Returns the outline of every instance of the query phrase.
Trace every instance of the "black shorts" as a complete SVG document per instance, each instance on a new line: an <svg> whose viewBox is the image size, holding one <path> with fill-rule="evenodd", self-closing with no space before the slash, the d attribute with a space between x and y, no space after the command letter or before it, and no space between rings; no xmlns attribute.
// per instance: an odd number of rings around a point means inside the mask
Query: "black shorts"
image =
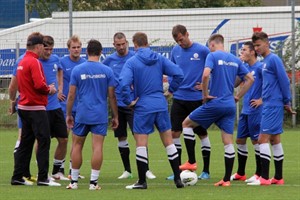
<svg viewBox="0 0 300 200"><path fill-rule="evenodd" d="M114 132L115 137L127 137L127 124L128 124L131 130L131 131L133 135L132 129L133 131L133 113L132 109L131 109L124 107L118 107L118 115L119 125L117 129Z"/></svg>
<svg viewBox="0 0 300 200"><path fill-rule="evenodd" d="M178 131L182 132L182 123L185 119L191 112L197 108L202 105L202 100L196 101L187 101L175 99L173 99L173 102L171 108L171 119L172 131ZM196 133L198 135L207 135L207 130L201 127L202 126L197 126L199 127L194 128L194 133Z"/></svg>
<svg viewBox="0 0 300 200"><path fill-rule="evenodd" d="M51 138L55 137L58 138L68 138L67 128L66 123L63 112L61 108L57 108L59 109L51 110L47 111L48 119L50 128Z"/></svg>

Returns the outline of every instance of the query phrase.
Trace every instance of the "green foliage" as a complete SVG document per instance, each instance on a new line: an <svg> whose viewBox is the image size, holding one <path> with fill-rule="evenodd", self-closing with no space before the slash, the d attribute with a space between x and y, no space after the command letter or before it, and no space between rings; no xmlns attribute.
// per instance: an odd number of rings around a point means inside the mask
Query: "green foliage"
<svg viewBox="0 0 300 200"><path fill-rule="evenodd" d="M15 127L17 123L17 116L16 114L10 115L8 112L9 107L10 103L11 102L7 99L3 99L5 100L0 100L0 114L1 112L0 119L0 127ZM6 91L5 93L1 93L3 94L7 94Z"/></svg>
<svg viewBox="0 0 300 200"><path fill-rule="evenodd" d="M292 61L293 63L292 56L292 44L291 36L284 41L282 45L283 54L282 58L284 63L287 70L287 71L291 71L292 69ZM299 65L300 57L300 22L298 21L297 23L295 35L295 69L300 70L300 63Z"/></svg>
<svg viewBox="0 0 300 200"><path fill-rule="evenodd" d="M103 0L105 1L89 0L81 1L77 0L73 0L73 11L89 11L112 10L127 10L154 9L162 9L185 8L197 8L220 7L229 7L252 6L261 6L261 0L187 0L125 0ZM27 8L30 13L35 10L38 12L41 18L47 17L51 17L51 13L54 11L68 11L69 4L68 0L50 0L42 1L32 0L27 3Z"/></svg>
<svg viewBox="0 0 300 200"><path fill-rule="evenodd" d="M262 5L262 4L261 0L225 0L224 2L224 6L227 7L237 7L252 6L258 6Z"/></svg>

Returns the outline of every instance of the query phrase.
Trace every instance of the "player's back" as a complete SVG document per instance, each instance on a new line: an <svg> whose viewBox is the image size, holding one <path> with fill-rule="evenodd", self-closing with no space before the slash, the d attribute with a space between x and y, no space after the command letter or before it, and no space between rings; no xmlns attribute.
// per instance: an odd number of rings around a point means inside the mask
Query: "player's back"
<svg viewBox="0 0 300 200"><path fill-rule="evenodd" d="M115 86L115 79L112 70L108 67L101 63L97 62L90 62L88 61L79 65L74 68L71 76L70 85L75 85L77 89L76 91L76 95L78 99L78 103L76 111L76 121L82 123L90 124L95 123L107 123L107 96L109 87ZM103 113L103 115L99 115L99 112ZM86 117L88 113L89 117Z"/></svg>
<svg viewBox="0 0 300 200"><path fill-rule="evenodd" d="M220 105L234 106L235 103L233 94L234 92L234 84L237 76L241 77L248 73L248 70L243 66L241 61L238 58L231 54L223 51L216 51L209 54L207 58L205 66L208 67L212 70L211 74L210 95L217 97L214 101L219 101Z"/></svg>
<svg viewBox="0 0 300 200"><path fill-rule="evenodd" d="M133 83L134 93L134 98L139 98L139 99L135 107L135 111L151 112L155 112L164 111L167 109L167 103L163 94L163 74L168 72L172 76L171 69L166 70L169 63L171 66L176 65L160 55L150 50L150 48L139 48L134 56L127 61L124 67L120 76L120 80L122 81L122 88L125 84L126 91L129 91L131 83ZM129 96L124 95L123 98L127 104L131 101ZM168 64L165 64L167 60Z"/></svg>

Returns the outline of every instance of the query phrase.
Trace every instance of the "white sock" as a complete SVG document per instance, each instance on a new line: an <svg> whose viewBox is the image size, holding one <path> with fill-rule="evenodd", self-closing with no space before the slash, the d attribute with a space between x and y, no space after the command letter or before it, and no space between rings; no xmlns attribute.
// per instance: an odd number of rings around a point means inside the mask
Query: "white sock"
<svg viewBox="0 0 300 200"><path fill-rule="evenodd" d="M80 169L72 169L71 171L71 175L72 181L74 181L78 182L79 170Z"/></svg>
<svg viewBox="0 0 300 200"><path fill-rule="evenodd" d="M100 170L96 170L92 169L91 171L91 175L90 180L93 181L97 182L98 178L99 178Z"/></svg>

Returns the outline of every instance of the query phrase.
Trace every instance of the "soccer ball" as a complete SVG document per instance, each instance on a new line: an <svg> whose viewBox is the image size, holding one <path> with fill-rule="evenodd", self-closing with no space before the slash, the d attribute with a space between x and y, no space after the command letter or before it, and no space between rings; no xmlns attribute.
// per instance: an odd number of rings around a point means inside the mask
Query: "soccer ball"
<svg viewBox="0 0 300 200"><path fill-rule="evenodd" d="M186 186L191 186L196 184L198 180L198 177L196 173L192 171L188 170L185 170L181 172L180 176L182 183Z"/></svg>

